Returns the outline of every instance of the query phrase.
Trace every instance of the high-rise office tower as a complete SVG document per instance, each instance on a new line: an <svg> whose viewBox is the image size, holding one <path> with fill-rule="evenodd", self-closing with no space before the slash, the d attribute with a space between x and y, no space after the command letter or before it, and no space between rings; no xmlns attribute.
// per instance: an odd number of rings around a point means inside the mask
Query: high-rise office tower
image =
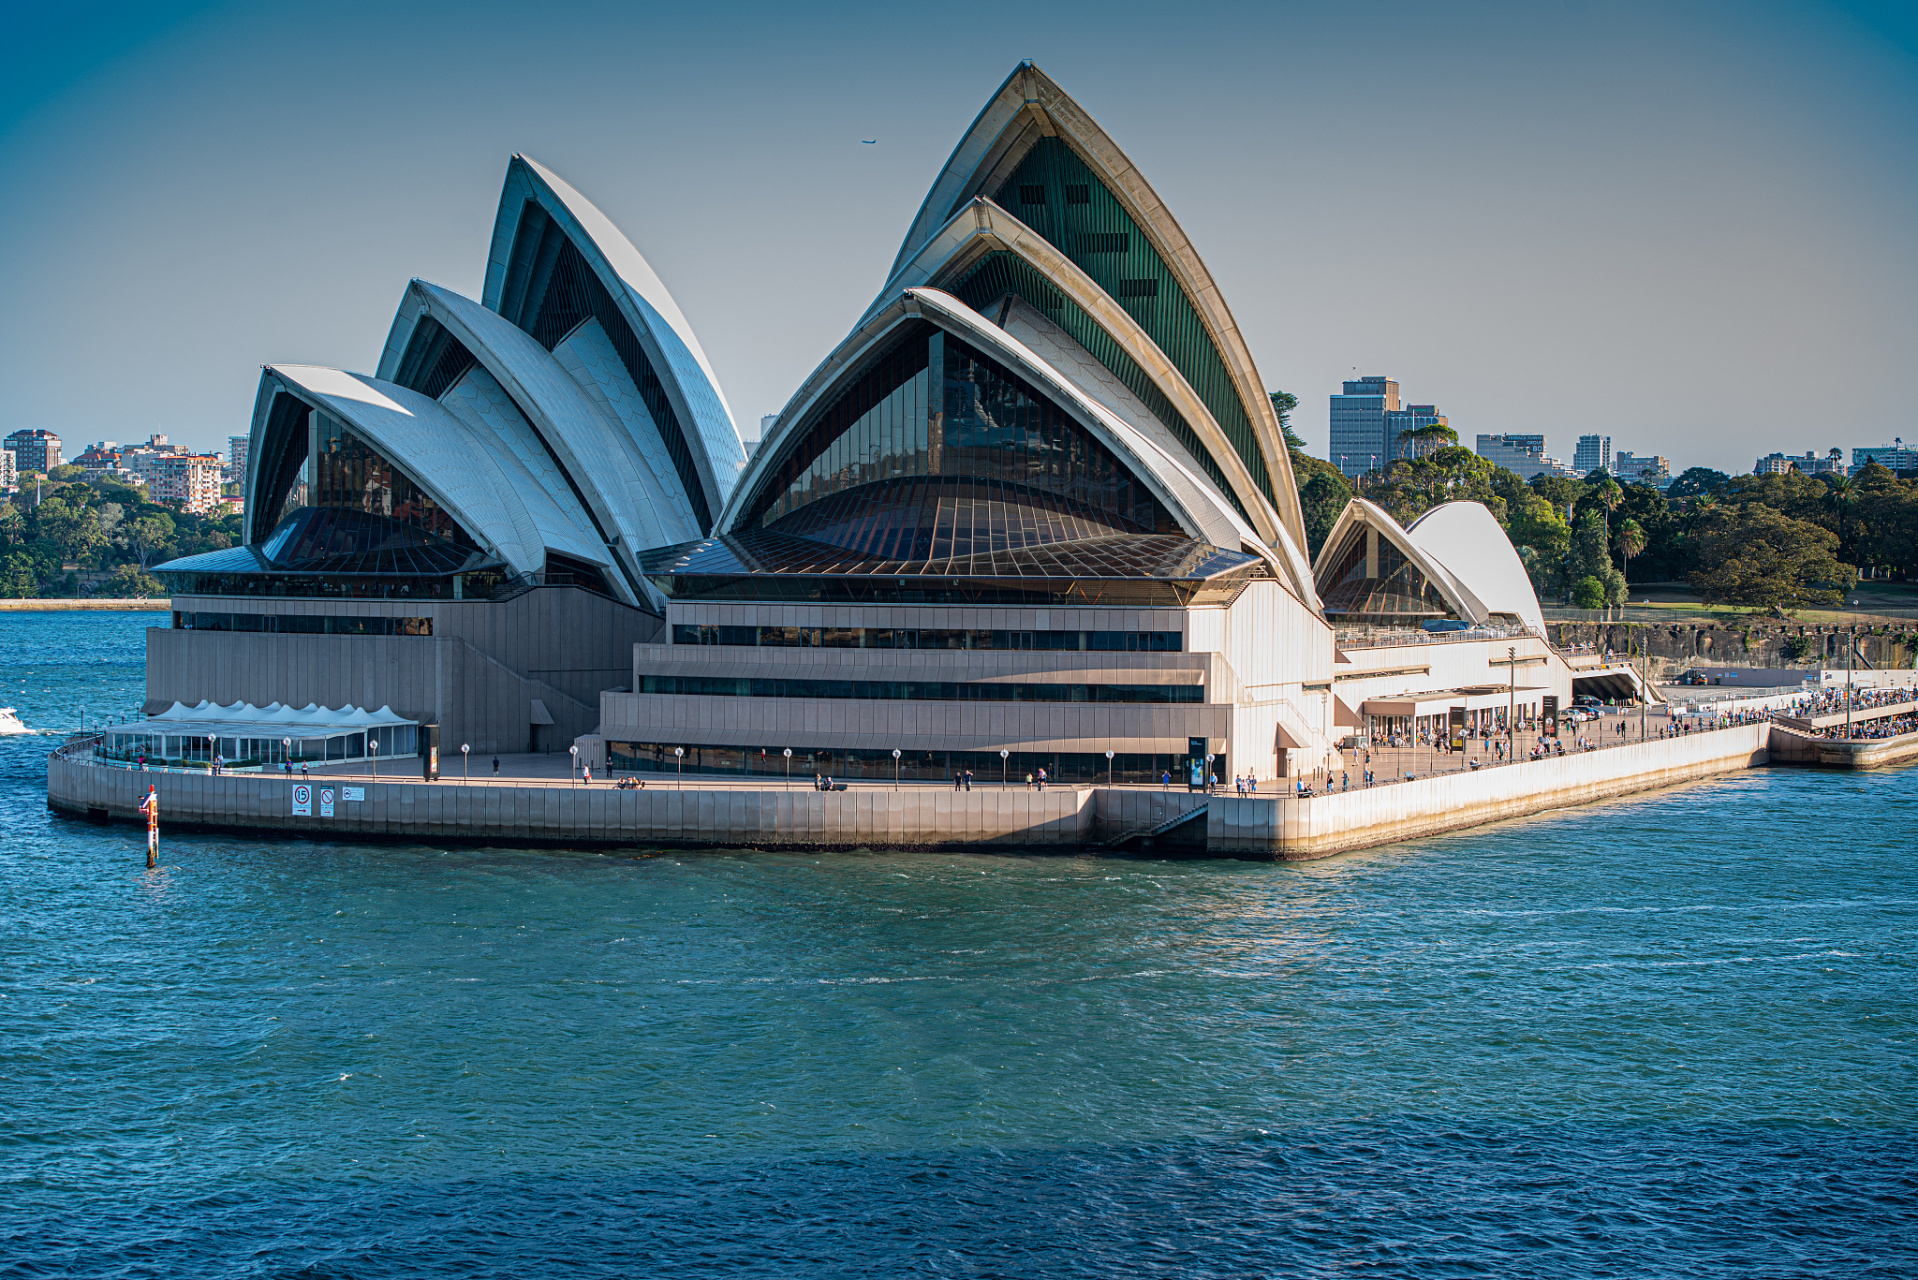
<svg viewBox="0 0 1918 1280"><path fill-rule="evenodd" d="M1612 466L1612 437L1592 434L1579 436L1572 464L1575 470L1588 473L1603 468L1609 472Z"/></svg>
<svg viewBox="0 0 1918 1280"><path fill-rule="evenodd" d="M1386 433L1385 414L1400 411L1398 383L1382 376L1373 376L1344 382L1344 393L1330 396L1329 460L1345 474L1351 476L1386 466L1395 454Z"/></svg>
<svg viewBox="0 0 1918 1280"><path fill-rule="evenodd" d="M237 435L229 437L229 446L227 458L227 477L230 482L244 484L245 480L249 450L249 436Z"/></svg>

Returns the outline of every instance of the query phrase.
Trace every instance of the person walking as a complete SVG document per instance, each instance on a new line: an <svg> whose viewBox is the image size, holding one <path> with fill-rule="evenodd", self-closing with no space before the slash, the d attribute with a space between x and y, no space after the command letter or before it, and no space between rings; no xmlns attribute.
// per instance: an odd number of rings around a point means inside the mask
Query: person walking
<svg viewBox="0 0 1918 1280"><path fill-rule="evenodd" d="M973 772L969 768L965 772L965 789L968 793L972 789L973 777Z"/></svg>
<svg viewBox="0 0 1918 1280"><path fill-rule="evenodd" d="M500 773L500 761L496 754L492 759L492 775L497 778Z"/></svg>
<svg viewBox="0 0 1918 1280"><path fill-rule="evenodd" d="M961 790L963 779L963 771L955 771L953 775L953 788L956 792Z"/></svg>

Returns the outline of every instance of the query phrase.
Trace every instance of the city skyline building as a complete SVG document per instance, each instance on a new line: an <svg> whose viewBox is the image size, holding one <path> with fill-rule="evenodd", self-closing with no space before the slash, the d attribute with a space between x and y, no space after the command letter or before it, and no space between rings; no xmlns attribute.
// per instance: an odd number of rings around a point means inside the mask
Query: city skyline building
<svg viewBox="0 0 1918 1280"><path fill-rule="evenodd" d="M1398 382L1383 376L1369 376L1343 382L1343 393L1330 396L1328 460L1348 476L1355 476L1386 465L1394 455L1386 436L1385 414L1400 412Z"/></svg>
<svg viewBox="0 0 1918 1280"><path fill-rule="evenodd" d="M17 470L14 451L10 449L0 450L0 490L11 491L17 489Z"/></svg>
<svg viewBox="0 0 1918 1280"><path fill-rule="evenodd" d="M1759 475L1788 473L1795 470L1808 475L1845 473L1842 450L1835 448L1823 455L1809 449L1802 455L1793 455L1777 452L1758 458L1752 473Z"/></svg>
<svg viewBox="0 0 1918 1280"><path fill-rule="evenodd" d="M184 511L203 514L221 504L223 461L218 454L199 455L181 452L156 455L148 464L143 476L154 501L179 503Z"/></svg>
<svg viewBox="0 0 1918 1280"><path fill-rule="evenodd" d="M1612 453L1612 439L1609 435L1587 434L1579 437L1573 456L1572 469L1577 472L1587 474L1602 469L1610 472L1613 464Z"/></svg>
<svg viewBox="0 0 1918 1280"><path fill-rule="evenodd" d="M1659 455L1640 456L1628 451L1621 451L1615 456L1613 474L1622 483L1642 483L1663 489L1672 479L1669 459Z"/></svg>
<svg viewBox="0 0 1918 1280"><path fill-rule="evenodd" d="M63 465L62 442L58 435L46 429L22 429L9 434L5 439L5 446L14 453L17 471L46 473L55 467Z"/></svg>
<svg viewBox="0 0 1918 1280"><path fill-rule="evenodd" d="M1860 446L1852 448L1852 464L1850 471L1854 474L1873 462L1896 472L1918 469L1918 449L1908 448L1899 436L1890 445Z"/></svg>

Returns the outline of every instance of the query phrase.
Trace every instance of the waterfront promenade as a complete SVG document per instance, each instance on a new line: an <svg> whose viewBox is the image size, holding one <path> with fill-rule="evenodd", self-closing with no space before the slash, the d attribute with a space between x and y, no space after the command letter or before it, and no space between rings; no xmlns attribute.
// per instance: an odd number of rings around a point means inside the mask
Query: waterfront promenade
<svg viewBox="0 0 1918 1280"><path fill-rule="evenodd" d="M485 780L425 782L416 777L316 775L304 781L283 774L144 771L54 753L48 757L48 803L60 813L95 821L133 822L149 785L160 798L161 825L315 838L468 842L619 848L678 847L825 849L888 848L1130 849L1259 858L1304 859L1507 819L1765 764L1770 724L1760 721L1517 763L1302 798L1287 791L1245 796L1146 787L978 785L969 793L938 784L901 785L869 780L829 794L796 779L793 787L700 781L675 785L666 774L641 791L572 784L564 778L521 777Z"/></svg>

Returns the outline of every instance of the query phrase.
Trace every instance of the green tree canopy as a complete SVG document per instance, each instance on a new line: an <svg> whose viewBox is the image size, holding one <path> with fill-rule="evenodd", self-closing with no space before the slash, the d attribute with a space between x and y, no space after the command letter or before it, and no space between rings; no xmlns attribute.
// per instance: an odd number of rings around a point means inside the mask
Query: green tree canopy
<svg viewBox="0 0 1918 1280"><path fill-rule="evenodd" d="M1696 532L1698 569L1689 576L1694 588L1707 603L1786 609L1818 604L1837 604L1856 578L1853 570L1837 561L1837 536L1817 524L1792 518L1759 503L1723 505L1708 514Z"/></svg>
<svg viewBox="0 0 1918 1280"><path fill-rule="evenodd" d="M1665 491L1668 497L1677 499L1698 496L1715 492L1726 484L1730 478L1725 472L1705 467L1693 467L1687 469L1671 482Z"/></svg>

